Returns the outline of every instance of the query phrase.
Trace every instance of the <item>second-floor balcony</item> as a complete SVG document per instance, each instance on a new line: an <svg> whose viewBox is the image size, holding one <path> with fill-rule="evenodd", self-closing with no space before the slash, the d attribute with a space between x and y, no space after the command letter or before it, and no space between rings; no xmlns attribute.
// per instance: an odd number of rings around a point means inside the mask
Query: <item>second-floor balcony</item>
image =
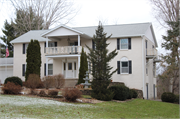
<svg viewBox="0 0 180 119"><path fill-rule="evenodd" d="M76 54L80 54L82 50L82 46L63 46L59 47L49 47L45 49L46 56L47 55L63 55Z"/></svg>
<svg viewBox="0 0 180 119"><path fill-rule="evenodd" d="M146 49L146 58L149 59L153 58L158 56L158 53L156 49Z"/></svg>

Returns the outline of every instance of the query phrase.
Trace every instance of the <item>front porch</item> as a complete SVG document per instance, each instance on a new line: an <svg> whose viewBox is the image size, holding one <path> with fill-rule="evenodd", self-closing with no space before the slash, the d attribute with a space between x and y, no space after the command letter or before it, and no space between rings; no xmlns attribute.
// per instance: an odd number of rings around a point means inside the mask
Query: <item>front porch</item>
<svg viewBox="0 0 180 119"><path fill-rule="evenodd" d="M50 60L52 60L51 66L49 69L50 64L46 65L46 74L51 75L61 74L64 75L65 80L66 79L78 79L79 70L80 64L80 56L79 54L76 54L72 55L54 55L46 56L47 63ZM51 72L53 73L49 74L49 71L52 70Z"/></svg>

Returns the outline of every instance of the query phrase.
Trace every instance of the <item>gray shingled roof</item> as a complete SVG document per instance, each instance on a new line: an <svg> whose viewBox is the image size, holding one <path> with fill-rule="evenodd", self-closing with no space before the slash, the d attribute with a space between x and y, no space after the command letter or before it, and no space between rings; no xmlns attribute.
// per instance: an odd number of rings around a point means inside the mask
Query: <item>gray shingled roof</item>
<svg viewBox="0 0 180 119"><path fill-rule="evenodd" d="M151 25L151 23L138 23L136 24L130 24L114 25L104 25L104 32L108 33L106 34L108 35L112 34L111 38L126 37L133 37L145 35L145 34L147 30ZM11 43L15 43L30 42L31 39L36 39L40 41L38 42L46 41L46 39L41 36L44 33L48 31L49 30L32 30L28 32L17 38L12 41L11 42ZM72 27L72 29L74 29L84 33L85 34L91 37L95 34L95 30L97 29L97 26L91 26L89 27Z"/></svg>
<svg viewBox="0 0 180 119"><path fill-rule="evenodd" d="M103 26L104 28L104 32L108 33L106 34L108 35L112 34L111 38L114 37L116 38L121 37L125 37L140 36L145 35L145 33L149 27L150 27L151 23L140 23L136 24L130 24L114 25L107 25ZM94 26L90 27L76 27L72 28L80 31L91 37L93 37L93 36L95 33L96 28L97 30L97 26Z"/></svg>
<svg viewBox="0 0 180 119"><path fill-rule="evenodd" d="M41 38L41 34L49 30L32 30L20 36L12 41L10 42L13 43L23 43L30 42L31 39L35 39L39 41L39 42L46 41L46 38L42 37Z"/></svg>

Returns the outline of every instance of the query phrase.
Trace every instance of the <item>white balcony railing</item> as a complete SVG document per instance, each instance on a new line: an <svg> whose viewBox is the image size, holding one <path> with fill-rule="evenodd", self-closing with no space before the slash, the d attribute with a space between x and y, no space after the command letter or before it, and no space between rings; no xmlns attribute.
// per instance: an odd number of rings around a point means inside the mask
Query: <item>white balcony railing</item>
<svg viewBox="0 0 180 119"><path fill-rule="evenodd" d="M82 50L82 46L63 46L59 47L50 47L46 48L46 54L52 54L50 55L54 54L52 55L63 54L80 54Z"/></svg>
<svg viewBox="0 0 180 119"><path fill-rule="evenodd" d="M147 49L146 52L146 56L157 56L157 50L155 49Z"/></svg>

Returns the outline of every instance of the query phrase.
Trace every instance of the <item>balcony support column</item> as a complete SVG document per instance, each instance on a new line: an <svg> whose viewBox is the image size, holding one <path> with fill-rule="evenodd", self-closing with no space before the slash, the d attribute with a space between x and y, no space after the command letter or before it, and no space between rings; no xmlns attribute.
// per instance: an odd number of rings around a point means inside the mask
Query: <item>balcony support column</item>
<svg viewBox="0 0 180 119"><path fill-rule="evenodd" d="M78 63L77 74L77 78L79 76L79 72L80 64L80 56L78 56Z"/></svg>
<svg viewBox="0 0 180 119"><path fill-rule="evenodd" d="M48 58L46 56L46 76L48 76ZM46 35L46 46L44 47L48 48L48 37ZM46 49L45 48L45 50L46 50ZM47 51L46 52L47 54Z"/></svg>
<svg viewBox="0 0 180 119"><path fill-rule="evenodd" d="M48 58L46 56L46 76L48 76Z"/></svg>
<svg viewBox="0 0 180 119"><path fill-rule="evenodd" d="M80 35L78 35L78 53L82 52L79 50L81 50L80 47Z"/></svg>

